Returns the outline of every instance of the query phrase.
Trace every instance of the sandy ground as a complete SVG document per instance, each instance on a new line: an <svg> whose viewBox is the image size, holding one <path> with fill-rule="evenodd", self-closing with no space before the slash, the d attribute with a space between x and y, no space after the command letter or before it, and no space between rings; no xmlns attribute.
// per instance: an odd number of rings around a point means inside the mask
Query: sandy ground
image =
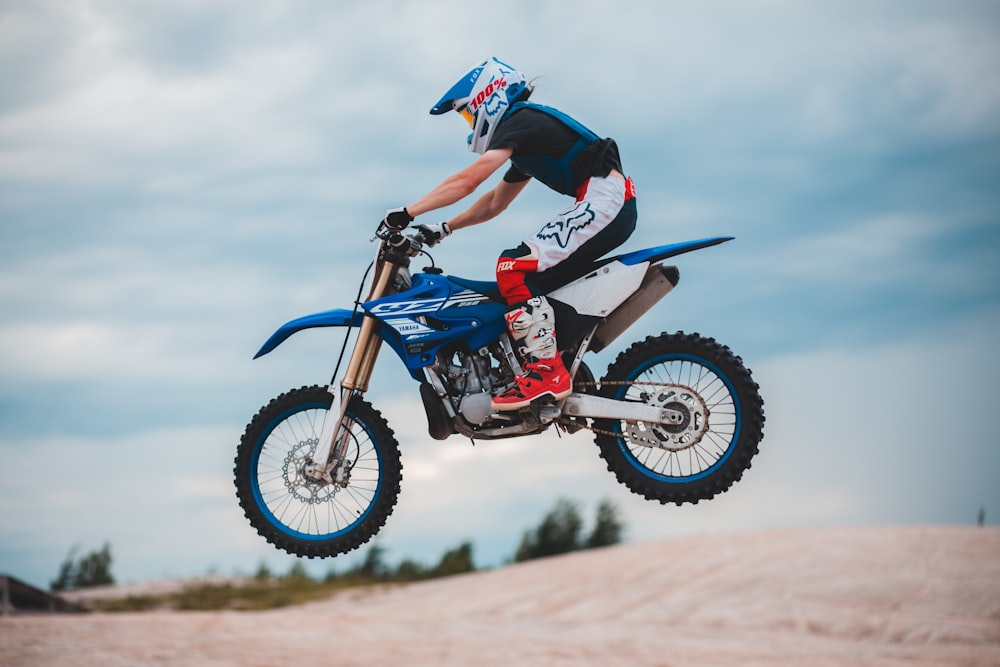
<svg viewBox="0 0 1000 667"><path fill-rule="evenodd" d="M818 529L814 530L700 537L595 550L452 578L393 588L353 590L302 607L264 612L168 612L10 617L0 619L0 666L131 667L154 665L213 667L332 666L549 666L572 665L692 667L731 666L1000 666L1000 528L913 528Z"/></svg>

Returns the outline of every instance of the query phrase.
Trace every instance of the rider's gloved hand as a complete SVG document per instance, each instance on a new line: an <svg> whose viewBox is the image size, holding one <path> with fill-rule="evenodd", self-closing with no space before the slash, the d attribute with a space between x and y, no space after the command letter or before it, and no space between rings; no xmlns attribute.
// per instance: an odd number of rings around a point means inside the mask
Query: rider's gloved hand
<svg viewBox="0 0 1000 667"><path fill-rule="evenodd" d="M385 227L393 231L402 231L415 219L409 213L405 207L401 207L388 210L380 225Z"/></svg>
<svg viewBox="0 0 1000 667"><path fill-rule="evenodd" d="M421 224L414 227L417 231L416 237L426 246L432 247L452 233L451 229L445 221L441 223Z"/></svg>

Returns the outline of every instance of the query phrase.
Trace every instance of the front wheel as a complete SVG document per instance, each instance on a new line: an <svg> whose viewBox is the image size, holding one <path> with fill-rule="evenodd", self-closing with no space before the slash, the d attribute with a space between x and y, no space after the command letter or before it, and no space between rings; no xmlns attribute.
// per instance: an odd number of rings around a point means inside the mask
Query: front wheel
<svg viewBox="0 0 1000 667"><path fill-rule="evenodd" d="M763 434L764 414L759 389L740 359L726 347L709 338L680 332L650 337L634 344L618 356L601 382L601 395L621 401L642 403L659 407L668 418L657 424L620 420L597 420L595 424L600 454L619 481L635 493L662 503L693 504L728 490L750 466Z"/></svg>
<svg viewBox="0 0 1000 667"><path fill-rule="evenodd" d="M348 477L342 483L319 481L304 472L319 441L324 419L331 406L333 396L326 387L312 386L293 390L279 396L259 411L247 427L238 448L234 470L237 495L248 521L267 541L291 554L309 557L326 557L348 552L365 543L380 530L395 506L402 478L399 448L393 432L379 412L358 396L350 398L342 425L348 432Z"/></svg>

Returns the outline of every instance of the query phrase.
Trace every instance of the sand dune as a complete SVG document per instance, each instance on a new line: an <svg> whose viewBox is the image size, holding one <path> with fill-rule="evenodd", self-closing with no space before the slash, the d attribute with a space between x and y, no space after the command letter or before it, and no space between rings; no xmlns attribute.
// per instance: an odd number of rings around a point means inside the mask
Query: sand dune
<svg viewBox="0 0 1000 667"><path fill-rule="evenodd" d="M326 665L360 666L601 665L684 667L781 665L852 666L1000 666L1000 528L913 527L903 528L828 529L698 537L596 550L457 577L398 587L346 591L327 600L295 608L264 612L94 614L83 616L29 616L0 619L0 664L10 667L49 665L92 667L163 665L231 666Z"/></svg>

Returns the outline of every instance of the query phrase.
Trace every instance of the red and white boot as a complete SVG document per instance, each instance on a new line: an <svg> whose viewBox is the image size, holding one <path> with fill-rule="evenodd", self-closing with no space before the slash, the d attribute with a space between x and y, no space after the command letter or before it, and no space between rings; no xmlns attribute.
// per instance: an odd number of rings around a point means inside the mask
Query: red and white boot
<svg viewBox="0 0 1000 667"><path fill-rule="evenodd" d="M524 304L513 308L506 313L507 326L515 343L520 343L520 352L527 361L524 365L524 373L516 377L514 386L492 399L491 406L494 411L516 410L527 406L537 399L547 396L559 401L572 393L572 382L557 349L553 309L544 297L534 297Z"/></svg>
<svg viewBox="0 0 1000 667"><path fill-rule="evenodd" d="M514 386L492 399L491 404L492 409L498 411L516 410L529 405L534 401L545 396L550 396L555 400L559 400L569 395L572 390L572 383L560 356L524 364L524 374L516 377Z"/></svg>

